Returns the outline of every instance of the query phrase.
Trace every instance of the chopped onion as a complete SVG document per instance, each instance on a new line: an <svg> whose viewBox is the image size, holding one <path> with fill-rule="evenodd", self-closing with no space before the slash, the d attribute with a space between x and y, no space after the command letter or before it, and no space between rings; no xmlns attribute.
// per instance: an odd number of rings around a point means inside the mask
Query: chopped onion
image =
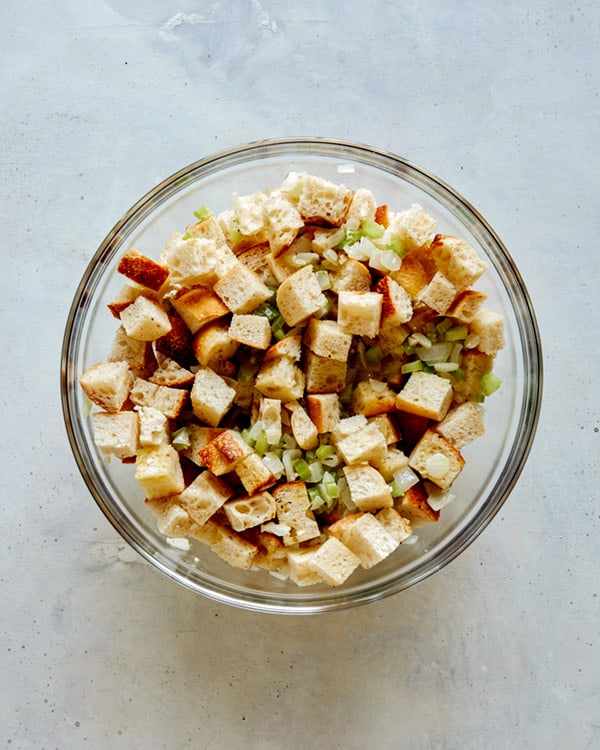
<svg viewBox="0 0 600 750"><path fill-rule="evenodd" d="M275 477L280 478L284 471L284 464L274 452L268 451L262 458L263 463L266 467Z"/></svg>
<svg viewBox="0 0 600 750"><path fill-rule="evenodd" d="M177 549L185 551L189 551L191 547L189 540L186 538L174 538L166 537L166 540L169 545Z"/></svg>
<svg viewBox="0 0 600 750"><path fill-rule="evenodd" d="M448 472L450 468L450 462L447 456L438 452L428 458L425 463L425 470L430 477L434 479L439 479L445 476Z"/></svg>
<svg viewBox="0 0 600 750"><path fill-rule="evenodd" d="M265 532L270 533L276 536L281 537L288 535L291 531L291 527L289 525L282 523L276 523L271 521L261 525L261 531Z"/></svg>
<svg viewBox="0 0 600 750"><path fill-rule="evenodd" d="M410 488L418 483L419 479L415 472L410 467L406 466L394 472L393 480L396 484L398 490L402 495Z"/></svg>
<svg viewBox="0 0 600 750"><path fill-rule="evenodd" d="M339 258L338 254L332 247L328 247L323 253L323 258L332 264L337 266ZM334 244L338 244L339 240Z"/></svg>
<svg viewBox="0 0 600 750"><path fill-rule="evenodd" d="M446 373L456 371L459 367L458 363L454 362L443 362L439 363L435 363L433 366L436 371L442 373Z"/></svg>
<svg viewBox="0 0 600 750"><path fill-rule="evenodd" d="M331 288L331 282L329 274L326 270L318 270L315 274L317 280L322 291L327 290Z"/></svg>
<svg viewBox="0 0 600 750"><path fill-rule="evenodd" d="M429 347L417 347L416 352L417 356L424 362L431 365L447 361L453 346L452 342L439 342L431 344Z"/></svg>

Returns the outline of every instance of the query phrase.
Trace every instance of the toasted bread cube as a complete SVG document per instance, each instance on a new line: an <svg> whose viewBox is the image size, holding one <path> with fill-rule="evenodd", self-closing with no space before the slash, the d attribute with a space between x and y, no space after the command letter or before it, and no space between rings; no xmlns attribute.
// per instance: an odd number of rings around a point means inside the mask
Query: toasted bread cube
<svg viewBox="0 0 600 750"><path fill-rule="evenodd" d="M402 450L395 448L389 448L386 454L373 458L371 462L375 468L379 471L387 482L392 482L395 474L399 470L408 466L409 460Z"/></svg>
<svg viewBox="0 0 600 750"><path fill-rule="evenodd" d="M335 537L332 536L319 546L309 562L311 566L328 585L335 586L339 586L350 576L359 565L359 559L348 547Z"/></svg>
<svg viewBox="0 0 600 750"><path fill-rule="evenodd" d="M120 313L140 296L143 295L151 297L154 297L152 290L138 286L130 285L124 285L113 299L113 300L106 305L115 319L120 319Z"/></svg>
<svg viewBox="0 0 600 750"><path fill-rule="evenodd" d="M223 431L223 428L209 427L192 422L186 425L188 431L190 442L190 446L179 451L180 454L199 466L203 465L199 456L200 451L215 437Z"/></svg>
<svg viewBox="0 0 600 750"><path fill-rule="evenodd" d="M190 396L194 413L198 419L215 428L230 408L237 392L225 382L222 377L209 368L201 367L196 373Z"/></svg>
<svg viewBox="0 0 600 750"><path fill-rule="evenodd" d="M259 243L265 244L268 249L263 231L257 232L257 234L248 236L241 233L238 217L233 209L228 209L223 211L218 215L216 220L219 228L225 238L228 245L232 250L234 254L238 256Z"/></svg>
<svg viewBox="0 0 600 750"><path fill-rule="evenodd" d="M306 389L308 393L341 393L344 389L346 384L347 368L347 362L321 357L308 350L305 357Z"/></svg>
<svg viewBox="0 0 600 750"><path fill-rule="evenodd" d="M125 361L132 370L143 371L151 367L153 360L151 344L149 342L137 340L132 338L127 335L123 326L119 326L115 334L108 359L109 362Z"/></svg>
<svg viewBox="0 0 600 750"><path fill-rule="evenodd" d="M355 413L360 413L369 417L394 411L396 407L396 393L385 382L374 379L370 379L358 383L355 387L352 396L352 407Z"/></svg>
<svg viewBox="0 0 600 750"><path fill-rule="evenodd" d="M183 367L189 367L197 363L193 351L193 338L191 333L182 319L177 315L169 315L169 319L171 324L171 328L169 332L155 341L154 346L156 352L173 360Z"/></svg>
<svg viewBox="0 0 600 750"><path fill-rule="evenodd" d="M218 320L208 324L198 331L193 340L193 350L197 360L201 365L215 369L232 358L239 347L239 343L230 336L229 329L229 324L225 321Z"/></svg>
<svg viewBox="0 0 600 750"><path fill-rule="evenodd" d="M396 509L401 516L407 520L413 529L428 523L437 522L440 516L440 512L435 510L429 505L427 495L420 483L410 488L397 500Z"/></svg>
<svg viewBox="0 0 600 750"><path fill-rule="evenodd" d="M238 260L257 275L258 277L266 286L274 288L278 285L279 281L271 269L270 261L273 257L269 246L266 242L265 244L256 245L246 249L238 255Z"/></svg>
<svg viewBox="0 0 600 750"><path fill-rule="evenodd" d="M347 333L371 338L375 338L379 332L381 319L383 296L375 292L340 291L338 295L338 306L337 321L341 328Z"/></svg>
<svg viewBox="0 0 600 750"><path fill-rule="evenodd" d="M413 311L411 299L407 291L396 281L390 276L383 276L373 289L382 295L382 303L381 326L396 327L407 322L411 319Z"/></svg>
<svg viewBox="0 0 600 750"><path fill-rule="evenodd" d="M247 570L251 568L258 553L258 546L249 541L225 524L220 522L208 521L207 523L211 524L210 536L208 537L211 549L220 557L233 567Z"/></svg>
<svg viewBox="0 0 600 750"><path fill-rule="evenodd" d="M168 333L171 329L171 323L168 315L162 306L157 302L141 294L132 304L122 310L120 317L122 325L127 335L131 338L143 341L152 341Z"/></svg>
<svg viewBox="0 0 600 750"><path fill-rule="evenodd" d="M136 378L129 395L131 402L136 405L141 406L150 406L161 412L167 417L171 419L178 417L186 404L188 396L188 392L183 389L166 386L157 385L141 378Z"/></svg>
<svg viewBox="0 0 600 750"><path fill-rule="evenodd" d="M332 438L334 442L338 442L343 439L352 435L366 428L368 424L367 418L364 415L360 414L344 418L340 420L332 431Z"/></svg>
<svg viewBox="0 0 600 750"><path fill-rule="evenodd" d="M388 205L384 204L376 206L375 217L375 221L382 226L389 228L390 214Z"/></svg>
<svg viewBox="0 0 600 750"><path fill-rule="evenodd" d="M292 244L304 223L297 209L282 191L272 191L268 197L264 207L265 217L267 222L266 235L273 255L277 255Z"/></svg>
<svg viewBox="0 0 600 750"><path fill-rule="evenodd" d="M282 282L277 291L277 306L287 325L293 327L302 322L315 313L327 303L327 299L323 293L311 265L309 264L302 267Z"/></svg>
<svg viewBox="0 0 600 750"><path fill-rule="evenodd" d="M412 529L409 522L398 513L395 509L390 507L382 509L375 514L375 518L382 524L390 536L399 544L409 537L412 533Z"/></svg>
<svg viewBox="0 0 600 750"><path fill-rule="evenodd" d="M363 462L375 462L383 460L388 451L385 437L378 428L376 424L367 424L363 429L341 439L333 438L338 452L347 464L355 464Z"/></svg>
<svg viewBox="0 0 600 750"><path fill-rule="evenodd" d="M186 233L192 234L196 237L209 239L215 241L217 247L227 247L227 241L224 233L217 220L212 214L204 218L186 228Z"/></svg>
<svg viewBox="0 0 600 750"><path fill-rule="evenodd" d="M150 406L136 406L135 410L139 418L139 443L143 446L150 446L161 445L169 443L169 425L168 418L159 410Z"/></svg>
<svg viewBox="0 0 600 750"><path fill-rule="evenodd" d="M306 328L304 339L304 344L308 347L310 351L319 356L344 362L347 361L350 348L352 341L352 336L344 332L336 322L331 320L321 320L316 318L312 318Z"/></svg>
<svg viewBox="0 0 600 750"><path fill-rule="evenodd" d="M263 362L267 362L281 357L285 357L289 359L293 362L297 362L301 359L302 351L302 335L298 334L288 334L268 348L264 356Z"/></svg>
<svg viewBox="0 0 600 750"><path fill-rule="evenodd" d="M298 253L305 252L313 252L309 234L302 234L287 248L283 250L276 256L269 252L269 257L267 258L268 270L276 280L276 286L280 284L293 274L297 272L298 268L296 257Z"/></svg>
<svg viewBox="0 0 600 750"><path fill-rule="evenodd" d="M485 431L484 424L477 408L472 402L466 402L455 407L449 411L442 421L437 424L436 429L439 433L453 444L456 449L460 450L478 437L483 435Z"/></svg>
<svg viewBox="0 0 600 750"><path fill-rule="evenodd" d="M434 232L437 225L436 221L426 213L419 204L413 203L409 208L393 215L390 221L386 234L392 237L396 236L400 238L407 250L411 250L421 247L430 239Z"/></svg>
<svg viewBox="0 0 600 750"><path fill-rule="evenodd" d="M307 400L308 408L311 420L315 425L319 434L327 433L333 430L340 420L341 412L341 406L338 393L326 393L324 394L307 394Z"/></svg>
<svg viewBox="0 0 600 750"><path fill-rule="evenodd" d="M454 286L442 273L438 271L423 290L419 294L418 301L427 305L438 313L443 314L447 312L456 297L457 290Z"/></svg>
<svg viewBox="0 0 600 750"><path fill-rule="evenodd" d="M135 283L156 291L160 290L169 275L169 268L159 264L132 248L122 257L118 264L117 271L128 278Z"/></svg>
<svg viewBox="0 0 600 750"><path fill-rule="evenodd" d="M146 500L146 504L150 508L156 519L157 527L160 533L171 538L183 538L187 536L194 525L193 521L187 512L176 502L171 498L152 500Z"/></svg>
<svg viewBox="0 0 600 750"><path fill-rule="evenodd" d="M287 555L290 579L297 585L302 587L324 582L318 570L312 566L312 561L317 553L318 547L294 550L289 550Z"/></svg>
<svg viewBox="0 0 600 750"><path fill-rule="evenodd" d="M265 210L268 198L265 192L258 191L251 194L241 196L234 192L234 210L239 230L243 236L253 237L255 241L259 238L262 240L266 239L267 222L265 215Z"/></svg>
<svg viewBox="0 0 600 750"><path fill-rule="evenodd" d="M299 447L303 450L311 450L317 447L319 443L317 428L303 407L297 402L292 402L285 405L287 409L291 412L290 426L294 437Z"/></svg>
<svg viewBox="0 0 600 750"><path fill-rule="evenodd" d="M393 419L388 413L384 413L369 418L367 422L376 424L377 427L384 436L386 440L386 444L390 446L398 442L402 438L399 428Z"/></svg>
<svg viewBox="0 0 600 750"><path fill-rule="evenodd" d="M129 396L130 391L134 382L134 376L125 360L116 362L104 362L93 365L82 375L79 381L81 387L91 401L106 411L111 412L116 412L120 410Z"/></svg>
<svg viewBox="0 0 600 750"><path fill-rule="evenodd" d="M185 239L181 234L177 233L171 237L162 250L159 260L167 265L170 271L169 283L175 287L211 286L237 263L237 259L229 247L214 238L202 237L192 237Z"/></svg>
<svg viewBox="0 0 600 750"><path fill-rule="evenodd" d="M403 258L401 266L399 270L391 272L390 277L403 287L413 301L417 299L419 294L428 283L432 275L426 269L419 258L416 254L409 254Z"/></svg>
<svg viewBox="0 0 600 750"><path fill-rule="evenodd" d="M137 413L130 411L123 411L119 412L96 412L92 414L92 418L95 444L104 455L113 455L121 459L133 457L137 453L139 430L139 419Z"/></svg>
<svg viewBox="0 0 600 750"><path fill-rule="evenodd" d="M183 507L193 520L200 526L204 524L233 496L234 492L226 482L212 475L210 471L203 471L178 495L172 499Z"/></svg>
<svg viewBox="0 0 600 750"><path fill-rule="evenodd" d="M240 262L236 262L214 285L213 289L232 312L239 314L250 313L271 297L273 292L260 280L257 274Z"/></svg>
<svg viewBox="0 0 600 750"><path fill-rule="evenodd" d="M393 535L389 533L383 524L371 513L366 512L356 515L351 523L341 529L340 541L355 554L363 568L369 569L387 557L398 547L399 543ZM390 506L384 510L393 510Z"/></svg>
<svg viewBox="0 0 600 750"><path fill-rule="evenodd" d="M333 290L338 294L343 291L366 292L370 291L372 283L371 273L365 264L353 259L346 259L338 270L331 274L331 285Z"/></svg>
<svg viewBox="0 0 600 750"><path fill-rule="evenodd" d="M347 220L353 218L363 222L366 219L375 220L377 205L375 198L372 192L365 188L360 188L354 191L347 216Z"/></svg>
<svg viewBox="0 0 600 750"><path fill-rule="evenodd" d="M184 490L184 480L178 453L171 445L157 445L159 446L140 447L137 452L135 466L135 478L141 486L150 500L178 494Z"/></svg>
<svg viewBox="0 0 600 750"><path fill-rule="evenodd" d="M274 518L276 514L276 507L275 502L271 494L267 491L258 493L252 496L237 498L230 500L224 504L223 509L233 529L238 532L257 526Z"/></svg>
<svg viewBox="0 0 600 750"><path fill-rule="evenodd" d="M278 443L282 435L282 423L281 400L264 397L260 399L258 414L258 419L262 424L266 434L267 442L271 445Z"/></svg>
<svg viewBox="0 0 600 750"><path fill-rule="evenodd" d="M476 253L466 240L446 235L439 234L434 237L430 247L430 252L438 268L451 283L455 286L458 291L462 291L473 285L481 276L486 268L486 264Z"/></svg>
<svg viewBox="0 0 600 750"><path fill-rule="evenodd" d="M345 220L353 195L351 190L342 185L331 182L316 176L306 175L303 181L303 188L298 200L297 208L304 222L308 224L322 224L330 226L340 226Z"/></svg>
<svg viewBox="0 0 600 750"><path fill-rule="evenodd" d="M249 495L253 495L270 487L278 480L266 466L256 453L252 453L236 464L235 471L246 491Z"/></svg>
<svg viewBox="0 0 600 750"><path fill-rule="evenodd" d="M358 509L362 511L372 511L393 506L393 500L390 488L381 474L374 468L368 464L344 465L343 472L347 482L351 499Z"/></svg>
<svg viewBox="0 0 600 750"><path fill-rule="evenodd" d="M288 402L299 400L304 393L305 377L303 372L291 359L282 356L263 363L257 375L255 383L256 389L266 397Z"/></svg>
<svg viewBox="0 0 600 750"><path fill-rule="evenodd" d="M233 314L229 327L228 334L231 339L241 344L261 350L265 350L269 347L272 336L272 332L269 321L266 317L259 315L245 314L247 315L239 315Z"/></svg>
<svg viewBox="0 0 600 750"><path fill-rule="evenodd" d="M225 430L216 436L199 451L199 461L208 468L214 475L219 476L234 470L240 461L252 453L252 449L242 438L239 432L235 430Z"/></svg>
<svg viewBox="0 0 600 750"><path fill-rule="evenodd" d="M432 429L428 429L411 452L409 458L409 466L420 474L424 479L428 479L442 489L448 489L461 471L464 464L464 459L458 450L444 437Z"/></svg>
<svg viewBox="0 0 600 750"><path fill-rule="evenodd" d="M291 527L291 533L283 538L286 545L306 541L320 536L320 530L310 506L310 501L305 483L301 481L295 481L277 485L272 491L277 510L277 517L280 523Z"/></svg>
<svg viewBox="0 0 600 750"><path fill-rule="evenodd" d="M228 314L229 309L214 291L206 287L195 287L191 289L182 289L172 298L171 302L174 308L187 325L191 332L195 334L203 326Z"/></svg>
<svg viewBox="0 0 600 750"><path fill-rule="evenodd" d="M461 359L461 368L464 374L464 379L458 380L454 383L454 402L461 403L478 396L482 393L480 383L482 376L492 370L494 362L494 355L486 354L478 350L474 349L473 350L463 351Z"/></svg>
<svg viewBox="0 0 600 750"><path fill-rule="evenodd" d="M480 308L487 298L485 293L471 289L467 289L457 295L451 306L447 311L447 315L455 318L462 322L467 323L471 322Z"/></svg>
<svg viewBox="0 0 600 750"><path fill-rule="evenodd" d="M396 400L396 409L439 421L445 416L452 401L453 391L451 383L447 380L433 373L419 372L413 372L404 386L399 393Z"/></svg>
<svg viewBox="0 0 600 750"><path fill-rule="evenodd" d="M494 355L505 346L504 325L504 318L499 314L485 308L479 308L470 325L471 332L478 337L478 343L477 348L485 354Z"/></svg>
<svg viewBox="0 0 600 750"><path fill-rule="evenodd" d="M274 534L264 531L255 529L255 535L252 540L258 547L258 553L254 560L254 565L259 568L273 572L286 577L289 575L289 571L287 557L287 550L281 539Z"/></svg>
<svg viewBox="0 0 600 750"><path fill-rule="evenodd" d="M148 381L157 385L167 386L172 387L185 386L189 385L193 382L194 376L193 372L181 366L175 361L157 351L156 356L157 367L148 377Z"/></svg>

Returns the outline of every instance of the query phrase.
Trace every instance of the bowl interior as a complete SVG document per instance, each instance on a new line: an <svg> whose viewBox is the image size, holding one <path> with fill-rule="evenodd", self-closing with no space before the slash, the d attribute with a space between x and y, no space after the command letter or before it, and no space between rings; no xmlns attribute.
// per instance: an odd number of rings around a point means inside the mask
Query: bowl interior
<svg viewBox="0 0 600 750"><path fill-rule="evenodd" d="M227 603L272 612L313 613L367 602L406 588L441 568L469 545L498 511L517 479L529 451L537 422L541 393L541 364L539 334L527 291L506 249L475 209L443 182L399 157L364 146L317 139L289 140L255 143L199 161L174 174L141 199L110 232L94 256L75 295L65 332L62 367L63 409L72 449L88 488L111 523L134 548L161 571L191 589ZM95 446L85 397L78 385L79 376L91 365L106 359L117 325L106 307L126 281L115 272L120 256L131 247L156 259L169 236L193 222L193 211L204 204L216 214L231 207L234 191L241 195L278 186L290 171L306 171L354 188L369 187L379 204L387 203L391 210L401 210L416 202L438 221L438 231L465 238L488 263L488 269L476 287L488 294L486 306L505 316L507 346L498 354L495 369L504 384L485 404L486 434L462 451L467 464L451 490L457 499L443 509L439 523L417 529L414 538L373 569L356 571L339 589L322 586L302 588L262 571L240 571L229 566L198 541L187 551L172 547L156 529L154 518L144 504L144 495L134 478L133 467L114 460L107 462Z"/></svg>

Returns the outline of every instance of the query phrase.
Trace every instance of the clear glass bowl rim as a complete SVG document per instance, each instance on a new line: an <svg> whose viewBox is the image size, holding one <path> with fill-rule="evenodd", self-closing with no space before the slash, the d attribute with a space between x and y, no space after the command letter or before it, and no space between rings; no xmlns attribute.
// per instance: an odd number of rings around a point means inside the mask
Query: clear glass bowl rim
<svg viewBox="0 0 600 750"><path fill-rule="evenodd" d="M218 152L191 163L169 176L141 197L110 230L91 259L76 290L66 322L61 355L61 400L66 431L75 460L85 483L104 515L119 534L143 557L161 572L185 587L216 601L256 611L281 614L313 614L365 604L395 594L425 579L451 562L473 542L497 514L518 480L531 450L541 410L543 378L542 349L538 325L527 288L510 254L491 226L467 200L449 185L436 176L399 155L364 144L320 137L300 137L261 140ZM142 534L130 524L124 524L107 493L102 491L95 480L93 463L82 448L76 393L78 386L74 365L79 346L80 317L105 269L120 247L123 236L127 236L159 206L192 182L226 168L259 159L286 155L336 157L347 161L351 159L393 174L423 190L453 212L463 223L467 220L488 238L487 250L500 274L516 318L524 370L524 388L517 435L501 476L473 521L442 548L425 567L417 566L406 574L356 594L344 594L332 589L331 594L306 602L302 596L283 597L279 600L253 593L249 595L220 584L201 585L158 561Z"/></svg>

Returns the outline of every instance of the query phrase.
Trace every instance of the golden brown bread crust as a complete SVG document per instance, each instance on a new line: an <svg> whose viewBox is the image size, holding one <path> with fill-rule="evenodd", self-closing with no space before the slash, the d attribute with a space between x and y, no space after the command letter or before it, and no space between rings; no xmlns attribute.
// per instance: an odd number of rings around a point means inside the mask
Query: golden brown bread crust
<svg viewBox="0 0 600 750"><path fill-rule="evenodd" d="M165 282L169 275L169 268L159 264L135 250L131 248L121 259L118 266L118 272L132 281L157 292Z"/></svg>
<svg viewBox="0 0 600 750"><path fill-rule="evenodd" d="M197 362L192 345L193 336L185 323L178 315L169 315L169 319L172 327L170 332L156 340L155 345L156 350L165 356L173 360L186 369Z"/></svg>
<svg viewBox="0 0 600 750"><path fill-rule="evenodd" d="M387 205L384 204L376 207L375 216L375 222L387 228L389 225L389 210Z"/></svg>
<svg viewBox="0 0 600 750"><path fill-rule="evenodd" d="M416 527L424 524L438 521L440 516L440 512L433 509L429 504L426 492L421 484L417 484L407 490L405 494L396 501L396 509L402 517L409 521L412 527Z"/></svg>

